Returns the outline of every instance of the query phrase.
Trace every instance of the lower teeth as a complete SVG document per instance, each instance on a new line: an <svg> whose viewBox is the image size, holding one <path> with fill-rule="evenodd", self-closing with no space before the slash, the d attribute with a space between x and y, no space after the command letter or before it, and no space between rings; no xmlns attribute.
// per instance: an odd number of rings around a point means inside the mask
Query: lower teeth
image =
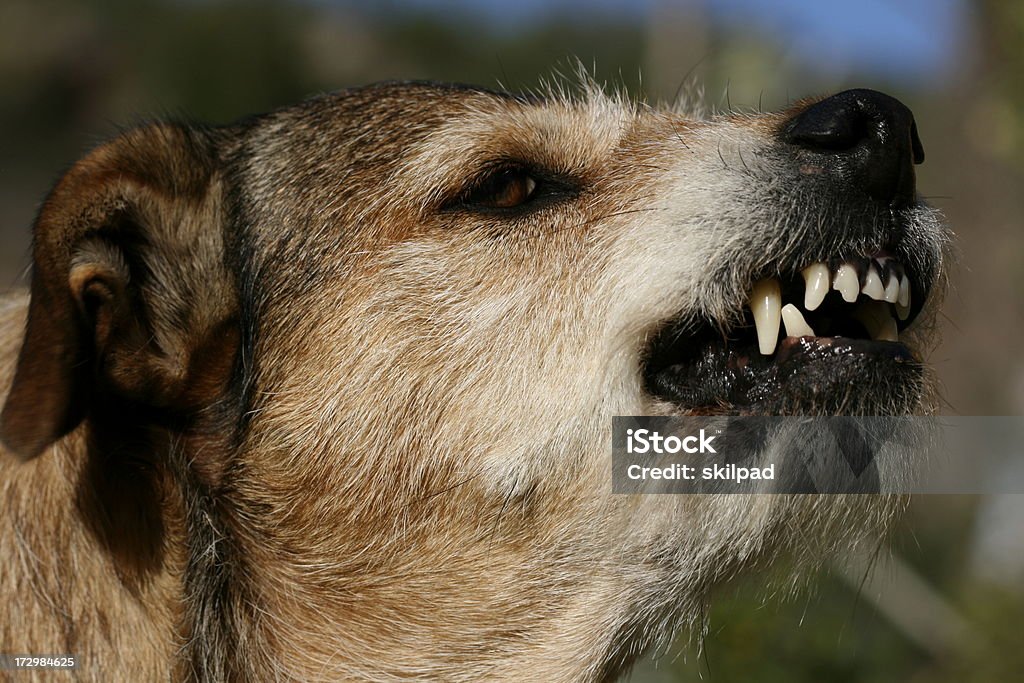
<svg viewBox="0 0 1024 683"><path fill-rule="evenodd" d="M872 301L861 304L854 312L854 317L864 325L872 339L878 341L898 341L898 333L896 321L891 315L888 304L878 301Z"/></svg>
<svg viewBox="0 0 1024 683"><path fill-rule="evenodd" d="M806 321L796 306L792 304L788 304L783 307L781 312L783 323L787 337L816 336L814 331Z"/></svg>

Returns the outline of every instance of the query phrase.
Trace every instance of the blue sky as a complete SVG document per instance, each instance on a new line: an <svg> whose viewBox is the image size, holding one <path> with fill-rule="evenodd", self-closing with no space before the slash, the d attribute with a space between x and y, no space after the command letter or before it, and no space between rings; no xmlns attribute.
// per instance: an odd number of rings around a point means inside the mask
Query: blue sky
<svg viewBox="0 0 1024 683"><path fill-rule="evenodd" d="M689 5L703 5L708 16L722 24L754 27L776 36L788 47L794 57L823 70L854 68L862 72L883 74L900 79L932 81L942 78L964 41L969 22L968 0L858 0L854 2L821 0L676 0ZM548 14L599 13L642 21L657 3L668 4L668 0L398 0L395 4L449 11L473 11L513 26Z"/></svg>

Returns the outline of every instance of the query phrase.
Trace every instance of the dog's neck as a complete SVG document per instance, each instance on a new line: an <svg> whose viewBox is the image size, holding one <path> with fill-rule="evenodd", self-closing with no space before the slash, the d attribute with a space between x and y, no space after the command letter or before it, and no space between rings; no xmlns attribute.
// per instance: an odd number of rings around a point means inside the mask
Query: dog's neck
<svg viewBox="0 0 1024 683"><path fill-rule="evenodd" d="M140 680L167 680L184 638L180 632L183 556L173 521L156 506L168 507L168 500L144 502L145 496L154 493L145 474L121 470L105 471L105 455L88 451L85 430L78 430L32 461L22 464L6 454L0 457L0 488L3 522L0 526L0 595L5 596L5 618L0 623L0 643L10 652L77 655L83 672L129 671Z"/></svg>
<svg viewBox="0 0 1024 683"><path fill-rule="evenodd" d="M439 667L443 664L408 648L382 617L400 615L412 624L440 609L425 602L410 602L401 582L379 595L328 612L316 628L300 619L316 601L315 594L299 588L304 577L294 575L288 586L266 569L277 566L251 537L235 538L223 502L204 495L181 496L181 490L202 491L200 484L179 480L188 474L184 452L165 481L147 468L97 447L95 431L88 422L39 457L24 464L5 454L0 460L0 490L5 523L0 528L3 570L0 574L1 595L9 596L7 618L0 623L0 643L10 651L76 654L86 675L147 680L260 680L272 678L281 658L301 664L310 653L321 655L331 642L349 632L354 618L380 638L363 642L376 666L404 670ZM622 588L604 580L574 583L575 596L553 612L529 625L532 635L516 643L521 658L497 665L492 648L481 643L478 652L463 652L457 665L471 681L488 671L512 678L526 666L548 673L551 679L600 678L600 665L564 657L565 650L601 656L600 624L609 618L602 610ZM525 600L513 589L515 572L528 565L523 558L506 557L496 548L491 559L495 571L508 566L496 585L436 586L456 594L484 591L501 604ZM458 632L474 628L472 619L461 623L450 604L444 631L408 628L415 637L451 638L453 649L459 641ZM331 662L332 670L373 678L365 656ZM499 614L482 621L496 646L515 636L516 629L496 630L505 617ZM576 638L565 625L594 620L594 631ZM301 596L304 610L281 605L288 598ZM565 640L566 649L543 647ZM530 613L545 611L541 603Z"/></svg>
<svg viewBox="0 0 1024 683"><path fill-rule="evenodd" d="M0 648L9 653L70 654L78 656L79 669L87 678L122 671L138 680L168 680L183 642L181 597L184 562L183 524L175 518L180 505L170 490L136 462L90 447L89 425L84 424L33 460L24 463L0 449L0 594L4 602L4 618L0 620ZM0 395L7 394L24 329L28 297L22 293L0 299Z"/></svg>

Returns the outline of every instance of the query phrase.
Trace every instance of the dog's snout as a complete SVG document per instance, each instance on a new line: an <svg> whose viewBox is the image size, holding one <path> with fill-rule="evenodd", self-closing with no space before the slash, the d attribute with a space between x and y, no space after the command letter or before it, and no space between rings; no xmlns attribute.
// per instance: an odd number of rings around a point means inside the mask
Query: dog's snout
<svg viewBox="0 0 1024 683"><path fill-rule="evenodd" d="M865 89L854 89L829 97L807 108L788 122L780 131L785 142L821 156L821 167L856 185L875 200L907 204L913 200L915 191L915 175L913 165L923 163L924 153L911 109L898 100L881 92Z"/></svg>

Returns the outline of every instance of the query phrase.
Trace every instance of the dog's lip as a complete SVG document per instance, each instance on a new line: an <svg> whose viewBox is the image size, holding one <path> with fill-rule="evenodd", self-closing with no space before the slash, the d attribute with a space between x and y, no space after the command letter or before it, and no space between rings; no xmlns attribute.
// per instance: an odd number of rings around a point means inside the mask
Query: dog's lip
<svg viewBox="0 0 1024 683"><path fill-rule="evenodd" d="M839 336L831 337L803 336L799 337L786 337L780 344L774 360L778 363L783 363L795 356L814 348L830 352L836 355L853 354L888 357L901 362L917 361L917 357L908 346L900 342L870 340Z"/></svg>
<svg viewBox="0 0 1024 683"><path fill-rule="evenodd" d="M804 336L784 338L775 354L767 356L760 353L755 340L729 344L719 338L699 346L692 355L677 362L648 361L644 370L644 382L648 393L688 413L743 414L787 414L816 411L835 397L839 402L830 410L840 410L842 399L852 390L862 393L889 409L894 396L902 400L916 392L899 389L920 381L921 365L907 346L903 343L844 337L821 337Z"/></svg>

